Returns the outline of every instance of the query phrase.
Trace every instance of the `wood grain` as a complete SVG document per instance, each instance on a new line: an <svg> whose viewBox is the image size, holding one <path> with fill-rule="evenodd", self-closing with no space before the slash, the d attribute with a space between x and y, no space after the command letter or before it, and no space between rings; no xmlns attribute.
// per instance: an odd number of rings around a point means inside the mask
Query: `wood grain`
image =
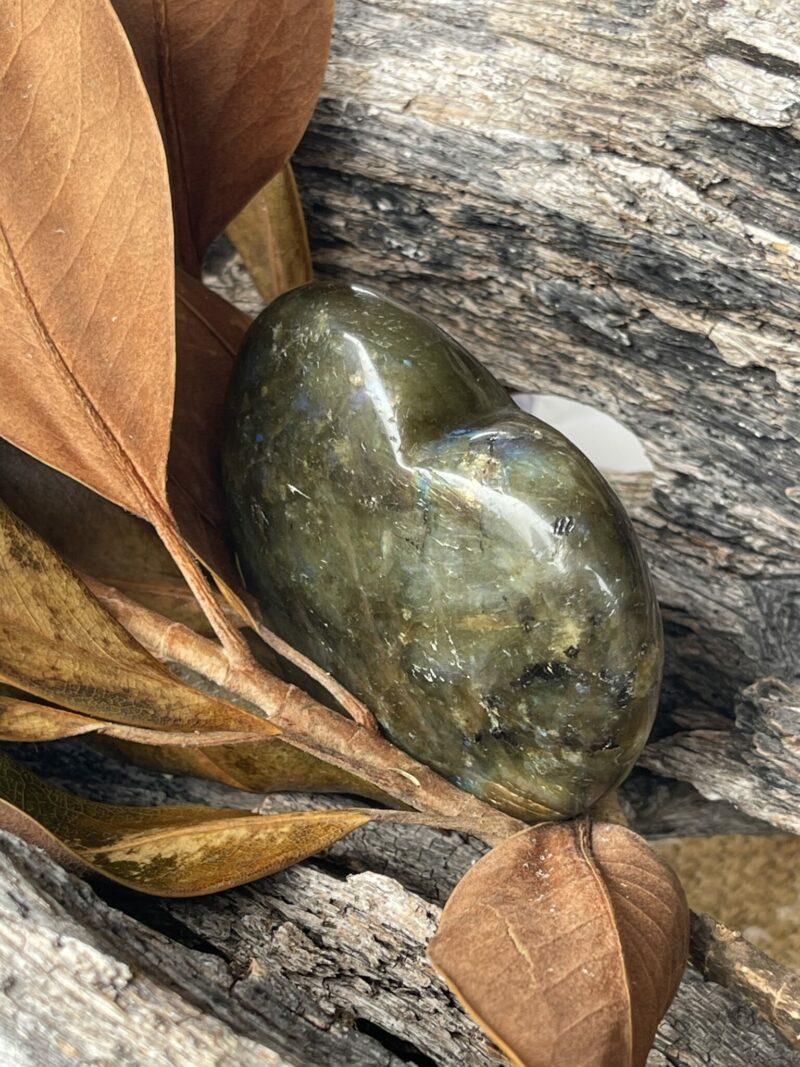
<svg viewBox="0 0 800 1067"><path fill-rule="evenodd" d="M0 1000L0 1033L11 1034L54 1067L83 1061L112 1046L127 1064L183 1062L273 1065L323 1063L328 1067L397 1067L413 1063L436 1067L497 1065L501 1062L424 962L424 942L440 910L387 878L369 872L343 879L313 866L301 866L253 887L208 900L172 902L142 909L141 899L120 895L107 902L40 852L0 833L0 879L4 921L0 949L0 976L15 975L16 993ZM689 970L657 1037L647 1067L694 1067L699 1061L727 1067L797 1067L800 1057L743 999ZM84 978L77 989L71 975L76 964ZM65 1034L66 1050L52 1041L52 1034Z"/></svg>
<svg viewBox="0 0 800 1067"><path fill-rule="evenodd" d="M783 685L796 676L800 617L797 310L800 303L798 200L800 57L797 0L758 6L746 0L697 5L684 0L493 0L339 0L331 64L322 100L296 165L318 267L378 286L438 319L517 388L562 394L601 407L640 434L656 469L653 496L633 513L658 581L670 649L662 728L730 730L745 688L771 675ZM23 903L42 892L53 928L85 941L103 935L102 954L153 980L165 1005L174 993L216 1023L294 1062L397 1067L404 1063L483 1063L490 1054L451 1003L416 970L423 942L412 949L409 915L428 917L482 848L459 835L384 826L353 835L325 857L331 868L304 866L219 901L183 902L143 914L129 896L108 904L29 849L4 840L0 872ZM648 1067L791 1067L800 1058L746 1000L689 969L657 1037ZM664 781L656 790L642 772L625 792L640 818L657 833L764 824ZM61 773L125 799L234 799L221 785L154 778L133 769L102 778L97 759L76 743L59 743ZM244 304L247 280L221 244L207 265ZM660 770L702 783L701 764L691 755ZM55 1031L76 1006L66 995L48 1001ZM9 1000L0 1003L1 1030L26 1033ZM404 884L367 874L363 882L342 875L364 870L388 872ZM397 1011L390 1020L380 1005L388 984ZM783 760L785 746L763 757L773 769Z"/></svg>
<svg viewBox="0 0 800 1067"><path fill-rule="evenodd" d="M766 821L779 828L796 834L800 833L800 753L797 742L800 725L800 686L790 686L776 679L762 679L744 692L735 709L735 726L725 729L697 729L680 732L648 746L641 759L642 765L654 771L690 782L707 798L731 803L748 816Z"/></svg>
<svg viewBox="0 0 800 1067"><path fill-rule="evenodd" d="M300 866L274 880L210 899L154 903L120 890L106 897L113 908L97 911L96 923L127 936L131 917L165 934L155 973L179 977L179 988L213 1014L291 1058L291 1041L301 1042L301 1067L317 1059L336 1067L407 1062L449 1066L454 1062L473 1062L452 1057L473 1045L447 1044L464 1020L451 1000L443 1016L428 983L432 972L420 969L425 944L414 950L397 929L398 915L434 916L465 872L487 851L483 844L464 835L423 826L374 825L357 830L325 852L318 867ZM703 1054L714 1067L794 1067L800 1060L770 1024L759 1019L745 997L749 977L738 966L743 955L774 978L782 969L747 942L737 941L729 954L724 943L704 955L702 938L696 939L695 962L714 969L711 983L689 970L658 1033L648 1067L695 1067ZM106 758L75 740L45 746L14 746L14 755L84 796L113 803L202 803L272 812L348 805L348 798L274 794L263 798L197 779L159 775ZM402 1058L396 1060L369 1059L367 1034ZM141 934L134 939L140 965L150 967L151 955L140 948ZM362 883L342 880L366 872L383 877ZM302 945L302 969L295 966L297 944ZM785 999L781 1023L788 1019L791 998ZM388 985L391 1012L381 1002ZM419 1012L434 1012L434 1021L420 1019ZM765 982L757 985L763 1011ZM725 982L741 992L735 995L717 983ZM197 952L210 954L201 968ZM5 863L0 843L0 872ZM0 1001L0 1032L4 1023Z"/></svg>

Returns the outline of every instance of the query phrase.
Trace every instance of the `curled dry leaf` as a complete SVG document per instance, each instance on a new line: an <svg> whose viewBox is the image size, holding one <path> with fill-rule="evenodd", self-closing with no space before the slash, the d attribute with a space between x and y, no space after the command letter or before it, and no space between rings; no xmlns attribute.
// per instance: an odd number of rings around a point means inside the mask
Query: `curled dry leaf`
<svg viewBox="0 0 800 1067"><path fill-rule="evenodd" d="M120 589L133 599L149 608L206 636L213 633L189 588L150 524L105 499L79 483L35 459L6 441L0 440L0 496L17 516L53 547L59 555L77 571Z"/></svg>
<svg viewBox="0 0 800 1067"><path fill-rule="evenodd" d="M273 737L281 731L259 717L180 682L143 648L110 616L75 575L46 544L0 503L0 678L29 693L102 720L165 730L233 730Z"/></svg>
<svg viewBox="0 0 800 1067"><path fill-rule="evenodd" d="M103 732L94 745L139 766L172 774L184 774L213 780L248 792L305 791L320 793L340 793L363 797L387 804L397 804L388 794L361 778L278 739L265 741L214 745L143 744L140 739Z"/></svg>
<svg viewBox="0 0 800 1067"><path fill-rule="evenodd" d="M95 873L147 894L181 897L209 894L274 873L316 853L370 820L370 813L354 809L259 816L236 810L183 805L163 807L127 807L98 803L78 797L43 780L5 755L0 753L0 825L47 850L63 864L82 873Z"/></svg>
<svg viewBox="0 0 800 1067"><path fill-rule="evenodd" d="M189 733L178 731L163 731L103 722L89 716L43 704L0 694L0 740L8 742L42 742L94 734L150 746L168 745L182 747L201 747L225 744L232 745L259 739L259 731L247 731L220 730Z"/></svg>
<svg viewBox="0 0 800 1067"><path fill-rule="evenodd" d="M227 233L235 245L265 302L269 303L287 290L313 280L313 271L303 210L291 166L287 164L249 203L228 226Z"/></svg>
<svg viewBox="0 0 800 1067"><path fill-rule="evenodd" d="M165 507L165 479L174 379L173 254L168 181L161 138L143 85L119 22L105 1L88 5L81 0L26 0L24 11L9 19L0 38L0 297L0 371L4 385L0 435L128 509L151 518Z"/></svg>
<svg viewBox="0 0 800 1067"><path fill-rule="evenodd" d="M105 1L86 8L78 0L32 1L0 41L0 90L6 103L0 116L0 358L6 393L0 415L0 434L34 456L152 522L234 662L255 667L240 634L211 592L178 528L167 501L166 468L174 388L174 317L171 215L163 149L150 104L121 27ZM217 161L225 172L238 139L227 140L227 123L242 118L234 109L258 82L250 83L251 73L283 72L285 90L307 82L308 71L298 74L295 45L304 45L325 4L283 4L278 14L259 0L248 25L241 3L198 53L193 49L225 12L218 4L170 5L165 26L157 19L155 43L172 48L167 76L170 115L178 106L171 90L196 62L202 85L213 82L203 58L224 56L223 64L211 67L222 79L206 101L214 120L203 132L202 165L192 177L201 182L212 170L205 138L222 137L226 149ZM189 535L197 551L234 592L235 573L218 543L213 487L198 483ZM208 413L204 407L192 412L192 386L203 374L182 376L178 429L176 494L196 475L189 458L197 438L181 421ZM218 409L223 393L214 376L202 392ZM283 116L290 126L297 118L293 103ZM213 425L198 436L212 440ZM265 100L255 97L255 109L264 109ZM242 57L251 61L243 78ZM145 21L156 11L148 2ZM218 203L212 193L201 204ZM236 315L227 308L228 327Z"/></svg>
<svg viewBox="0 0 800 1067"><path fill-rule="evenodd" d="M204 616L179 570L150 524L17 448L0 439L0 496L22 519L54 547L76 570L119 588L135 600L203 634L210 632ZM235 587L239 580L227 546L217 470L223 399L238 347L249 323L248 317L181 270L177 277L176 323L178 356L175 407L169 463L169 498L181 528L197 553L227 585Z"/></svg>
<svg viewBox="0 0 800 1067"><path fill-rule="evenodd" d="M446 904L439 928L429 947L430 959L457 996L513 1063L525 1067L644 1067L657 1028L681 980L688 949L688 910L681 886L671 869L633 832L619 825L594 823L588 817L575 822L537 826L517 834L483 857L463 878Z"/></svg>
<svg viewBox="0 0 800 1067"><path fill-rule="evenodd" d="M135 641L48 546L0 503L0 678L22 690L98 721L160 732L159 740L123 730L108 730L107 742L127 747L126 756L165 770L201 775L252 791L295 789L356 793L383 800L385 796L358 778L282 740L282 730L256 715L181 682ZM196 732L227 735L222 745L218 736L210 753L196 738ZM194 748L176 744L175 733L193 738ZM57 708L52 708L48 729L53 730Z"/></svg>
<svg viewBox="0 0 800 1067"><path fill-rule="evenodd" d="M196 274L206 248L289 158L304 131L322 83L332 25L333 0L167 0L114 0L115 7L128 33L164 133L173 190L177 242L182 265Z"/></svg>

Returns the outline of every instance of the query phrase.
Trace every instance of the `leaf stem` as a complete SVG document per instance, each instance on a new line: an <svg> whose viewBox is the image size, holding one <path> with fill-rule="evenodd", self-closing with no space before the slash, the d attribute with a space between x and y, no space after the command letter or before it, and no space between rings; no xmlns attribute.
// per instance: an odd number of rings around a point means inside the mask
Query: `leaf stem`
<svg viewBox="0 0 800 1067"><path fill-rule="evenodd" d="M326 671L291 646L251 614L248 619L258 636L277 654L300 669L310 678L322 685L355 722L363 727L374 732L378 731L377 722L368 708Z"/></svg>
<svg viewBox="0 0 800 1067"><path fill-rule="evenodd" d="M222 645L231 664L243 669L257 666L243 636L217 599L202 571L196 557L168 513L164 512L153 517L154 526L163 543L178 567Z"/></svg>
<svg viewBox="0 0 800 1067"><path fill-rule="evenodd" d="M454 785L392 745L387 739L318 703L301 690L275 677L257 665L230 660L224 648L132 601L117 590L91 578L86 582L110 613L150 652L160 659L185 666L260 709L263 715L282 729L285 740L312 755L361 778L405 806L424 815L457 820L459 829L494 845L524 828L526 824L496 809Z"/></svg>

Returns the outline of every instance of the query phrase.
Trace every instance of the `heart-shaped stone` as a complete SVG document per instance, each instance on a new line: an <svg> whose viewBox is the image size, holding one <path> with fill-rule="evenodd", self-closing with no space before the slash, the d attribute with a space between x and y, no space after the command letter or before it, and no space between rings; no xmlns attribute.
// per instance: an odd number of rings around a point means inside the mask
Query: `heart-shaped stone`
<svg viewBox="0 0 800 1067"><path fill-rule="evenodd" d="M394 743L460 785L514 814L530 817L573 815L589 806L627 774L645 742L655 712L662 662L661 627L652 585L629 520L613 491L589 461L557 431L515 408L504 388L452 338L412 312L361 287L318 282L286 293L259 316L246 337L229 395L224 477L233 532L244 577L263 607L268 625L364 700Z"/></svg>

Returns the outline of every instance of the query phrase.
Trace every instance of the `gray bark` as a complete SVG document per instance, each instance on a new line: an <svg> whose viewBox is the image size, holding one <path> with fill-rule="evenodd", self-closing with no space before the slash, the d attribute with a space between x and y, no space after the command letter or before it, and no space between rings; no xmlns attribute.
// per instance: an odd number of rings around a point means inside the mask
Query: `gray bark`
<svg viewBox="0 0 800 1067"><path fill-rule="evenodd" d="M440 910L391 879L370 872L343 878L307 863L248 887L211 898L185 901L152 901L118 890L104 890L108 903L42 853L0 833L0 907L5 935L0 939L0 1031L10 1050L9 1062L56 1067L113 1062L124 1067L238 1063L262 1067L323 1063L328 1067L399 1067L403 1064L486 1066L502 1062L426 964L424 950ZM658 1035L648 1067L794 1067L800 1058L746 1000L689 970Z"/></svg>
<svg viewBox="0 0 800 1067"><path fill-rule="evenodd" d="M800 754L796 740L800 732L800 686L790 686L773 679L764 679L746 690L736 707L735 728L722 730L700 729L681 732L650 745L642 757L642 764L651 770L691 782L707 799L728 801L747 815L766 820L775 826L793 833L800 833Z"/></svg>
<svg viewBox="0 0 800 1067"><path fill-rule="evenodd" d="M124 964L136 975L144 974L236 1032L302 1066L317 1061L336 1067L409 1063L478 1065L500 1062L425 962L425 946L443 902L485 846L461 834L419 826L371 825L355 832L310 863L229 893L190 901L155 901L104 884L100 901L84 883L61 871L39 853L0 836L0 878L13 875L12 897L25 900L19 879L55 895L67 911L52 918L51 929L101 945L110 959L96 972L101 976ZM696 1067L701 1055L714 1067L800 1064L800 1053L792 1051L771 1024L757 1017L748 997L763 989L748 990L741 977L756 972L751 958L745 968L717 953L714 964L717 981L738 981L738 994L689 970L673 1007L660 1030L650 1066ZM347 798L248 794L209 782L162 775L117 762L74 740L39 746L13 746L14 755L80 794L114 803L206 803L269 811L348 803ZM56 999L64 1018L45 1010L42 1033L74 1033L79 1024L70 1014L93 1019L89 997L96 996L101 1007L113 993L94 977L87 992L72 1000L68 988ZM27 1047L39 1049L37 1033L21 1028L13 1000L0 1000L0 1029ZM167 1063L172 1052L151 1037L152 1058L138 1058L134 1045L122 1064ZM21 966L14 956L23 934L16 934L4 973L16 975ZM26 1019L36 1017L35 980L24 986L33 1003ZM90 1056L94 1034L88 1030L80 1053ZM32 927L40 925L40 910L30 909ZM705 962L705 945L695 953L698 964ZM677 825L684 827L685 814L678 804ZM4 944L0 937L0 988ZM782 969L769 960L773 976ZM99 1046L107 1039L101 1027Z"/></svg>
<svg viewBox="0 0 800 1067"><path fill-rule="evenodd" d="M800 974L779 964L750 943L739 933L732 931L705 914L692 914L690 956L693 962L711 980L721 975L729 989L742 992L761 1012L769 1018L792 1044L800 1047Z"/></svg>

